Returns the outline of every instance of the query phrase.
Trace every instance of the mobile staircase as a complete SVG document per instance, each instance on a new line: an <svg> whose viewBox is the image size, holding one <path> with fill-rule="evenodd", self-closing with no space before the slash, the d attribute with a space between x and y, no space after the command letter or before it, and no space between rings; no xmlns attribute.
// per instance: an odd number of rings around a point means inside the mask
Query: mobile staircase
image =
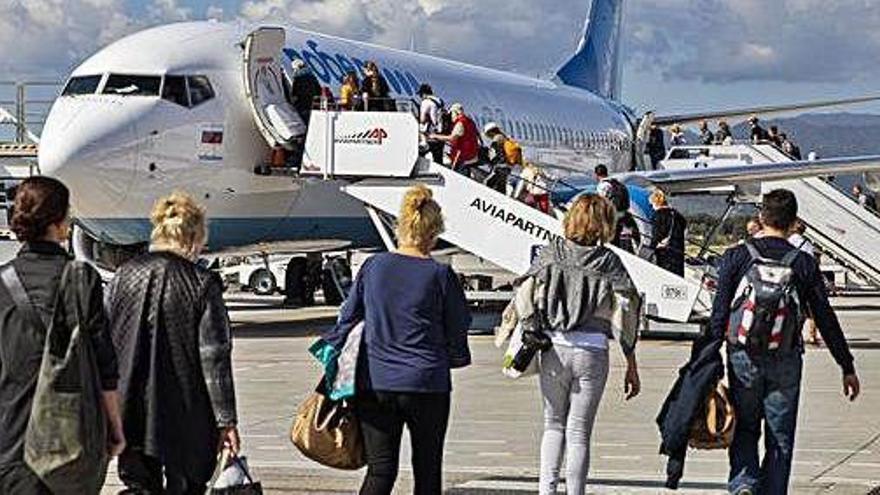
<svg viewBox="0 0 880 495"><path fill-rule="evenodd" d="M756 203L760 201L760 195L776 188L790 189L798 199L800 217L808 226L806 236L831 258L869 284L880 287L880 229L880 219L875 212L863 207L829 181L819 177L812 177L772 181L733 183L725 187L713 187L690 193L702 193L732 195L735 201L741 203ZM668 159L662 163L666 169L696 168L742 164L790 163L793 159L771 144L736 144L727 146L682 146L671 149Z"/></svg>
<svg viewBox="0 0 880 495"><path fill-rule="evenodd" d="M431 188L444 213L446 230L441 237L446 241L515 274L525 273L539 249L552 239L564 235L560 220L420 156L418 123L412 114L403 112L355 112L313 111L301 171L302 176L343 181L343 191L364 202L388 245L393 244L376 211L397 216L406 189L419 182ZM643 259L612 247L620 257L645 300L644 311L646 320L683 323L693 322L705 317L710 298L700 281L683 278L662 269Z"/></svg>
<svg viewBox="0 0 880 495"><path fill-rule="evenodd" d="M763 191L781 187L791 189L798 199L800 218L809 226L806 236L832 258L864 280L873 283L876 287L880 287L880 219L875 212L860 205L834 185L818 177L765 183ZM762 158L775 163L792 160L785 153L770 145L755 146L759 153L756 162L760 163Z"/></svg>

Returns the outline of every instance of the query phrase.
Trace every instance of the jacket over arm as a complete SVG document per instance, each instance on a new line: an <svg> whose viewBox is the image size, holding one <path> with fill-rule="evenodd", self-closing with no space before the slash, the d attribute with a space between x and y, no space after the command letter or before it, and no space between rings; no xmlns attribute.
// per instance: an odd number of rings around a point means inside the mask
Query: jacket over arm
<svg viewBox="0 0 880 495"><path fill-rule="evenodd" d="M203 297L205 308L199 324L199 331L201 363L209 394L218 425L222 427L233 426L237 423L236 403L231 355L232 349L231 327L222 294L222 283L216 274L211 274L205 282Z"/></svg>

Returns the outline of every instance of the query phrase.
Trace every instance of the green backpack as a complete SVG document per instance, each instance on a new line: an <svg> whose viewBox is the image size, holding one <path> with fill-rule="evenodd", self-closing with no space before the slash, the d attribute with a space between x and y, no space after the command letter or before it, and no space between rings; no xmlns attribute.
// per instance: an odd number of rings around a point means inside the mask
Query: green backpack
<svg viewBox="0 0 880 495"><path fill-rule="evenodd" d="M56 296L55 310L48 324L38 313L28 296L13 266L9 263L0 272L0 276L16 305L30 325L46 330L44 350L31 412L25 435L25 462L51 491L54 495L79 494L98 494L104 482L109 460L107 445L107 419L100 403L101 390L96 359L89 338L81 329L82 316L79 303L74 304L72 329L68 323L70 308L66 307L64 294L67 290L82 289L73 284L83 279L78 273L82 268L77 262L69 262L64 269Z"/></svg>

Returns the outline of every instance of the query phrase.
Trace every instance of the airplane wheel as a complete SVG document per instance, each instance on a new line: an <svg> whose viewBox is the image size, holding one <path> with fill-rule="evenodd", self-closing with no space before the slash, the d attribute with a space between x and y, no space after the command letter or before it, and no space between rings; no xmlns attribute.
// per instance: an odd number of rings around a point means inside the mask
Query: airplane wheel
<svg viewBox="0 0 880 495"><path fill-rule="evenodd" d="M249 284L254 293L258 295L265 296L271 295L277 290L277 284L275 278L272 273L265 269L259 269L252 274L250 278Z"/></svg>
<svg viewBox="0 0 880 495"><path fill-rule="evenodd" d="M303 257L293 257L288 263L285 280L285 287L284 292L286 296L286 301L290 304L301 306L309 305L307 296L308 288L307 260Z"/></svg>

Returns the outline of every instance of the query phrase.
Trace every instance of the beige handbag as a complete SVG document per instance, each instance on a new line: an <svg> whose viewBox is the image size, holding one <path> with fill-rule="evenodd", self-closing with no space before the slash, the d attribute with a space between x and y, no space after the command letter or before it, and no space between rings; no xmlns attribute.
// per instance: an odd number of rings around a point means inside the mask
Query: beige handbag
<svg viewBox="0 0 880 495"><path fill-rule="evenodd" d="M689 446L696 449L709 450L727 449L731 445L734 433L736 420L733 405L729 398L728 388L720 382L716 388L709 392L700 415L696 417L692 426L689 442Z"/></svg>
<svg viewBox="0 0 880 495"><path fill-rule="evenodd" d="M362 438L359 423L349 402L345 401L332 401L319 390L312 393L300 407L291 430L291 441L305 456L325 466L346 470L355 470L363 467L366 463Z"/></svg>

